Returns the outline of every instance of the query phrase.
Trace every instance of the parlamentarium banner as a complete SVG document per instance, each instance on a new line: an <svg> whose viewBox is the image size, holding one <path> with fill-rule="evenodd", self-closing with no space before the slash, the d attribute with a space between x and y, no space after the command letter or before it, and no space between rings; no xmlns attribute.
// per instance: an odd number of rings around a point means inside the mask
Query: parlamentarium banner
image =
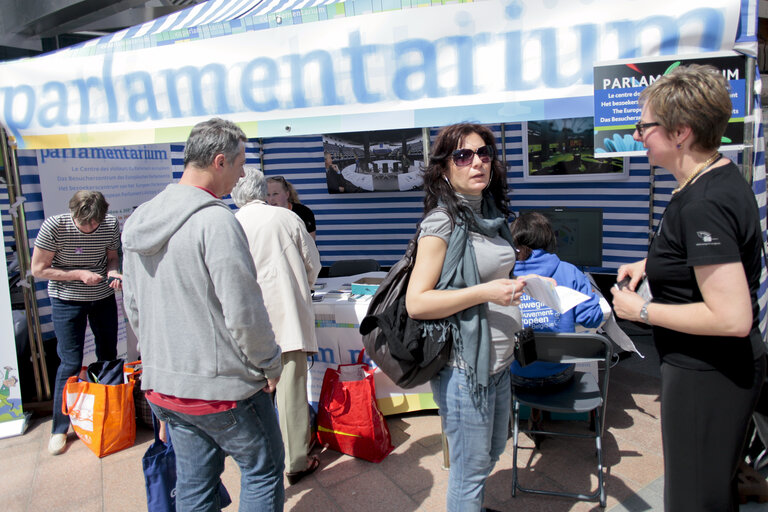
<svg viewBox="0 0 768 512"><path fill-rule="evenodd" d="M52 148L152 143L184 140L191 125L217 114L241 123L249 137L331 133L444 125L466 119L483 123L592 116L592 70L594 62L641 57L722 51L734 48L741 4L740 0L646 0L640 9L635 0L598 0L583 3L566 0L529 0L513 2L489 0L367 14L243 32L223 37L146 49L93 48L16 61L0 65L0 120L23 148Z"/></svg>

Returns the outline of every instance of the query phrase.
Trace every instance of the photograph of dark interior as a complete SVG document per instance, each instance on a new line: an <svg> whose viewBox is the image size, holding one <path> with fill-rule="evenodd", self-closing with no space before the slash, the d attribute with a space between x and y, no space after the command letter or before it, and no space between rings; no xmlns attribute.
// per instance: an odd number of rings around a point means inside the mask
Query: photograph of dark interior
<svg viewBox="0 0 768 512"><path fill-rule="evenodd" d="M609 174L615 173L621 176L624 172L623 158L594 158L594 126L592 117L539 121L528 121L527 126L528 160L527 176L532 177L558 176L562 175L577 176L599 175L602 180Z"/></svg>
<svg viewBox="0 0 768 512"><path fill-rule="evenodd" d="M329 193L348 193L421 190L423 186L424 157L422 128L332 134L323 136L327 184Z"/></svg>

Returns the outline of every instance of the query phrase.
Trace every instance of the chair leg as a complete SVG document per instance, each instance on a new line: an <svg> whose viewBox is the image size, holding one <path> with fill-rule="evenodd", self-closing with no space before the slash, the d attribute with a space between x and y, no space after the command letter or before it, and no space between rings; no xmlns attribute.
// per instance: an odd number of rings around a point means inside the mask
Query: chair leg
<svg viewBox="0 0 768 512"><path fill-rule="evenodd" d="M601 422L601 417L599 407L594 412L595 414L594 419L597 430L595 433L596 445L597 449L598 471L599 501L601 507L606 508L606 496L604 484L603 464L602 443L602 432L600 428Z"/></svg>
<svg viewBox="0 0 768 512"><path fill-rule="evenodd" d="M516 493L518 484L517 463L518 441L519 429L518 431L519 411L520 403L513 399L513 471L513 475L512 496L516 498Z"/></svg>

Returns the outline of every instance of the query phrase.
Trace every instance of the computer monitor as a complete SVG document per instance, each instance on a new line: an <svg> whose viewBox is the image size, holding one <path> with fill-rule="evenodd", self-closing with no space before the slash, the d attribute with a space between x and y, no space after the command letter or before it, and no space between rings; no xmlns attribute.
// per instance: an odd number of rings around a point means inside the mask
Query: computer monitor
<svg viewBox="0 0 768 512"><path fill-rule="evenodd" d="M548 217L554 230L557 241L557 248L556 253L560 259L579 267L602 267L602 253L603 213L601 208L566 208L556 207L547 209L532 209Z"/></svg>

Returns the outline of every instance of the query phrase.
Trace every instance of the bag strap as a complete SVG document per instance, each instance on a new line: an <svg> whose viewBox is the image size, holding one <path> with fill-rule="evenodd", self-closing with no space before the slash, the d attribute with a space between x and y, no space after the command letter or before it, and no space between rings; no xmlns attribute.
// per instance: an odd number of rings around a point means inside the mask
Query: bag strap
<svg viewBox="0 0 768 512"><path fill-rule="evenodd" d="M67 387L69 383L76 383L78 380L78 376L72 376L68 378L68 379L62 391L62 403L61 412L65 415L69 415L70 411L68 410L67 397ZM77 402L82 394L85 386L81 386L81 388L78 392L75 402Z"/></svg>

